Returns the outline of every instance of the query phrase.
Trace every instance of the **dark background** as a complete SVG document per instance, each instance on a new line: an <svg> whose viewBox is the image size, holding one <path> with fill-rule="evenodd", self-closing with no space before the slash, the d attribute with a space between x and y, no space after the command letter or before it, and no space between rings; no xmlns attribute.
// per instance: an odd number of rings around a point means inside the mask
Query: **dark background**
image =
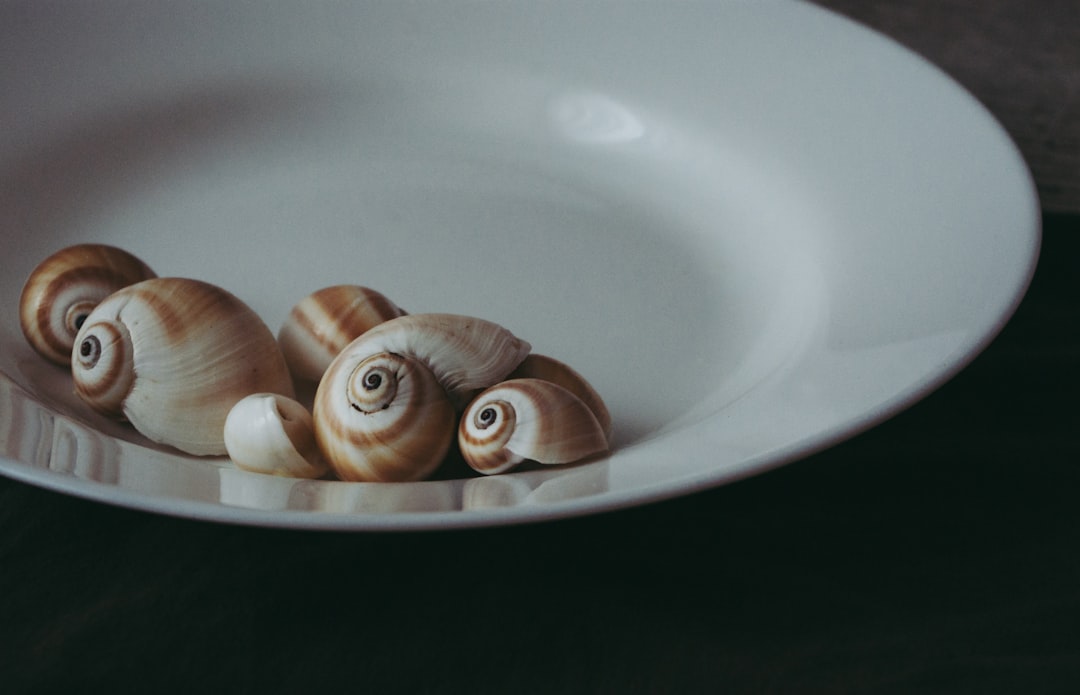
<svg viewBox="0 0 1080 695"><path fill-rule="evenodd" d="M331 534L255 529L188 521L94 504L0 478L0 692L186 691L198 685L212 692L430 692L1071 693L1080 691L1080 297L1074 270L1080 245L1079 125L1080 35L1075 2L826 1L885 30L946 68L990 107L1021 145L1037 177L1045 215L1042 256L1030 292L999 338L960 375L913 408L845 444L762 476L680 499L592 517L502 529L400 534Z"/></svg>

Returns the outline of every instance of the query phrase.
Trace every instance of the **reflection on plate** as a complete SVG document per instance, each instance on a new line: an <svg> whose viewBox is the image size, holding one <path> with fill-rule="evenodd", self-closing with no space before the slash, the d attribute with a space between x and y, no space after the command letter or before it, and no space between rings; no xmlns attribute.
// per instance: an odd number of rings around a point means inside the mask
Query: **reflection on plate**
<svg viewBox="0 0 1080 695"><path fill-rule="evenodd" d="M768 469L852 435L909 404L957 371L995 335L1026 288L1038 248L1038 211L1027 169L1000 127L974 100L926 63L867 30L804 3L636 3L630 7L576 1L563 3L350 3L317 8L95 4L58 13L32 7L0 7L0 40L10 58L0 69L3 130L0 134L0 237L7 254L0 284L0 472L19 480L92 499L182 516L276 526L349 529L418 529L513 523L589 513L684 494ZM615 451L604 460L484 478L451 475L418 484L365 484L277 479L239 471L226 459L198 459L155 447L124 426L101 419L72 398L68 374L36 358L18 332L17 301L23 278L38 261L62 246L85 241L109 242L134 252L162 274L196 277L224 286L254 307L275 331L295 300L324 285L353 282L375 287L412 312L440 311L488 317L585 374L609 403L616 425Z"/></svg>

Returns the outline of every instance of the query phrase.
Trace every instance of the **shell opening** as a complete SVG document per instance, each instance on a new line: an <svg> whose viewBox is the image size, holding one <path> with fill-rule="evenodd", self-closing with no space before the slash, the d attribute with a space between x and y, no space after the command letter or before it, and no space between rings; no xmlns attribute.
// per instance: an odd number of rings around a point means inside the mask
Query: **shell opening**
<svg viewBox="0 0 1080 695"><path fill-rule="evenodd" d="M225 420L223 433L226 450L238 468L258 473L299 478L316 478L326 473L327 465L321 459L315 443L312 418L301 403L279 394L261 392L244 397L233 406Z"/></svg>

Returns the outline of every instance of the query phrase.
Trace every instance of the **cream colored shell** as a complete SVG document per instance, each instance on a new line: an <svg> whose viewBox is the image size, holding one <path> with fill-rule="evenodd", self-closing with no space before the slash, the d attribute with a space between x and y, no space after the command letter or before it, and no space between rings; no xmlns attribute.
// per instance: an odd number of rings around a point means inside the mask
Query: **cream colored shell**
<svg viewBox="0 0 1080 695"><path fill-rule="evenodd" d="M156 275L143 261L124 250L103 244L79 244L62 249L43 260L30 274L22 290L19 307L20 325L27 340L38 353L51 361L64 366L69 365L75 337L84 320L103 299L117 290Z"/></svg>
<svg viewBox="0 0 1080 695"><path fill-rule="evenodd" d="M312 381L318 381L334 358L353 340L378 324L407 313L376 290L357 285L336 285L321 289L307 296L292 308L278 335L279 344L290 370L296 378Z"/></svg>
<svg viewBox="0 0 1080 695"><path fill-rule="evenodd" d="M429 476L442 461L454 440L458 410L476 391L501 380L526 357L530 345L499 325L474 317L444 314L417 314L396 318L374 327L348 345L331 364L318 387L314 407L316 438L325 457L337 474L346 480L417 480Z"/></svg>
<svg viewBox="0 0 1080 695"><path fill-rule="evenodd" d="M501 381L524 360L531 350L530 345L502 326L487 320L462 315L429 313L402 316L376 326L350 344L349 351L368 355L387 352L417 359L429 369L457 406L463 407L476 392Z"/></svg>
<svg viewBox="0 0 1080 695"><path fill-rule="evenodd" d="M613 431L613 422L609 411L601 396L581 374L563 362L547 356L534 353L527 356L523 362L509 375L508 379L521 378L536 378L555 383L570 391L584 402L594 414L604 433L609 445L612 443Z"/></svg>
<svg viewBox="0 0 1080 695"><path fill-rule="evenodd" d="M550 381L530 378L508 380L489 388L474 399L461 418L458 433L458 440L462 455L474 470L488 475L506 472L526 459L547 464L569 463L606 452L608 448L608 441L601 425L589 407L569 390Z"/></svg>
<svg viewBox="0 0 1080 695"><path fill-rule="evenodd" d="M87 318L77 335L72 354L72 370L77 394L92 407L105 414L129 420L136 429L150 439L196 455L225 455L224 424L229 411L239 400L252 393L269 392L294 397L292 381L273 334L248 306L225 290L198 280L156 277L119 290L100 303Z"/></svg>
<svg viewBox="0 0 1080 695"><path fill-rule="evenodd" d="M258 393L244 397L233 406L224 423L224 441L228 454L237 467L254 472L294 478L318 478L328 470L320 454L315 440L313 418L305 407L293 399L275 393Z"/></svg>

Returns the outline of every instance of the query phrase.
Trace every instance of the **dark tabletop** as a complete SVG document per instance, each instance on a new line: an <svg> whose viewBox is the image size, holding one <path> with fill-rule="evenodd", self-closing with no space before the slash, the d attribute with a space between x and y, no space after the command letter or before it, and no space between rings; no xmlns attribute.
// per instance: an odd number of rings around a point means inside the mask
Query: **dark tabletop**
<svg viewBox="0 0 1080 695"><path fill-rule="evenodd" d="M1032 286L1012 321L986 351L944 387L904 413L844 444L767 474L676 500L590 517L501 529L391 534L307 533L210 524L98 505L0 478L0 693L204 691L211 692L383 692L1080 693L1080 290L1075 272L1080 250L1080 216L1045 203L1043 252Z"/></svg>

